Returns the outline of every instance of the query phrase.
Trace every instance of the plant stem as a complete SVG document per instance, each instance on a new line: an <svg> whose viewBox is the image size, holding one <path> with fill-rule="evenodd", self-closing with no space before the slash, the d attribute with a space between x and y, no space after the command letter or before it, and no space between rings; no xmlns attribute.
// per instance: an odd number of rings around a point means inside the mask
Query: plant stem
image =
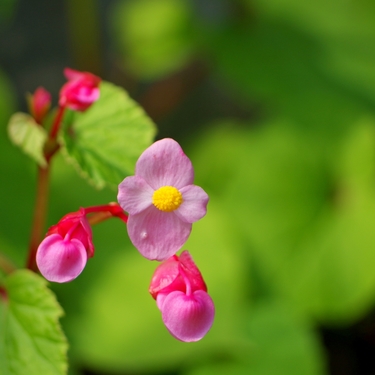
<svg viewBox="0 0 375 375"><path fill-rule="evenodd" d="M57 114L51 127L50 135L49 138L53 140L56 139L57 134L60 128L61 123L65 110L66 107L62 106L59 106Z"/></svg>
<svg viewBox="0 0 375 375"><path fill-rule="evenodd" d="M36 263L36 253L39 245L43 237L46 218L48 197L49 183L49 176L50 164L43 168L39 166L38 169L37 186L36 197L30 241L29 246L29 252L26 266L27 268L36 272L38 269Z"/></svg>

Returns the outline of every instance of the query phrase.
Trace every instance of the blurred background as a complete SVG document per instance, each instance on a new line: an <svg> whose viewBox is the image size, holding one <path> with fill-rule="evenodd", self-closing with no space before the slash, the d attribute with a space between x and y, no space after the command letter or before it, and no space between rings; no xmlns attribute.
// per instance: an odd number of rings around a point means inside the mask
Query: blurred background
<svg viewBox="0 0 375 375"><path fill-rule="evenodd" d="M216 305L216 319L210 333L199 343L187 344L176 341L166 330L154 301L148 294L148 286L156 263L145 261L129 242L123 223L112 220L93 228L96 253L80 277L69 284L52 286L67 315L61 321L69 341L70 375L227 375L375 375L375 2L371 0L317 0L313 2L294 0L0 0L0 163L1 185L0 248L21 267L25 262L35 191L35 165L9 143L6 133L7 120L13 111L26 111L25 94L42 85L53 94L56 104L58 92L65 79L62 72L65 66L91 72L126 89L156 123L159 130L157 138L172 137L179 141L195 166L197 183L211 195L207 217L195 224L187 247L201 270ZM58 156L54 165L48 225L56 223L67 211L116 200L117 191L93 189Z"/></svg>

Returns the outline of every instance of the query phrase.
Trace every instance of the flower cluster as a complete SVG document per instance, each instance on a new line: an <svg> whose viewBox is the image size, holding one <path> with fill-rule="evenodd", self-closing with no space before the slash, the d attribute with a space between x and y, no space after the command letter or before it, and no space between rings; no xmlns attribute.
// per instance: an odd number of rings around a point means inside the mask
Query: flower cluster
<svg viewBox="0 0 375 375"><path fill-rule="evenodd" d="M112 217L118 217L126 223L129 237L133 244L146 259L162 261L153 275L149 290L162 314L162 319L169 332L179 340L187 342L200 340L209 330L213 322L215 311L214 305L201 274L188 251L183 251L180 256L176 255L190 235L193 223L205 216L209 197L203 189L193 184L194 180L194 170L191 162L177 142L172 139L167 138L156 142L144 151L136 163L134 176L127 177L120 183L118 193L118 203L89 207L66 215L56 224L49 229L44 239L39 245L34 260L41 274L49 281L61 283L72 281L83 271L88 259L94 256L94 248L91 225ZM68 81L60 90L59 109L51 128L46 156L47 162L58 148L57 136L66 107L75 111L86 111L99 97L100 78L90 73L77 71L66 68L64 73ZM29 99L30 110L36 122L42 125L51 103L50 93L39 87Z"/></svg>
<svg viewBox="0 0 375 375"><path fill-rule="evenodd" d="M191 162L185 154L178 143L172 139L167 138L156 142L143 152L136 164L135 175L124 179L119 185L118 200L119 204L129 215L127 227L130 240L143 256L151 260L165 261L156 269L150 287L150 293L156 299L158 307L162 314L162 319L169 332L179 340L187 342L200 340L212 326L215 311L213 301L207 293L207 289L200 272L189 254L186 250L179 257L175 254L185 243L191 232L193 223L205 216L209 198L203 189L193 184L194 172Z"/></svg>

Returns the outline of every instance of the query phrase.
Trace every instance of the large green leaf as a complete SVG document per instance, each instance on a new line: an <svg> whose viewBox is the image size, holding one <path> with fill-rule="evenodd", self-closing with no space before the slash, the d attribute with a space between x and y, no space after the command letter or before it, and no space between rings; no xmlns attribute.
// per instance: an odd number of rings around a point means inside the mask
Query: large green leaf
<svg viewBox="0 0 375 375"><path fill-rule="evenodd" d="M103 81L100 86L100 98L90 109L83 113L74 113L72 124L63 135L63 151L68 161L72 163L79 171L84 176L94 185L99 188L109 185L115 186L128 175L133 173L136 160L140 155L151 143L155 134L155 125L139 105L134 102L122 88Z"/></svg>
<svg viewBox="0 0 375 375"><path fill-rule="evenodd" d="M42 374L57 375L66 374L67 370L66 354L67 350L67 343L58 321L62 311L51 291L47 288L45 280L31 272L26 270L14 272L0 283L3 291L0 295L0 360L1 366L0 371L1 375L38 375Z"/></svg>
<svg viewBox="0 0 375 375"><path fill-rule="evenodd" d="M36 161L39 165L43 167L47 165L44 155L43 150L47 137L47 133L43 127L36 123L34 119L30 115L23 113L16 113L9 119L8 129L8 133L11 140L14 144L20 147L22 151Z"/></svg>

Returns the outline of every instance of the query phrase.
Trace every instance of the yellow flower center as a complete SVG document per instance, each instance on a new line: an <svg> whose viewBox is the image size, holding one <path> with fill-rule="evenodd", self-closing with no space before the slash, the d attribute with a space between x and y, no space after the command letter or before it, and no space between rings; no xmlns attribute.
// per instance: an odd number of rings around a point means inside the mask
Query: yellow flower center
<svg viewBox="0 0 375 375"><path fill-rule="evenodd" d="M170 186L163 186L154 192L152 199L152 203L153 203L155 207L162 211L166 212L170 212L175 210L182 204L183 200L182 195L179 190L174 187Z"/></svg>

